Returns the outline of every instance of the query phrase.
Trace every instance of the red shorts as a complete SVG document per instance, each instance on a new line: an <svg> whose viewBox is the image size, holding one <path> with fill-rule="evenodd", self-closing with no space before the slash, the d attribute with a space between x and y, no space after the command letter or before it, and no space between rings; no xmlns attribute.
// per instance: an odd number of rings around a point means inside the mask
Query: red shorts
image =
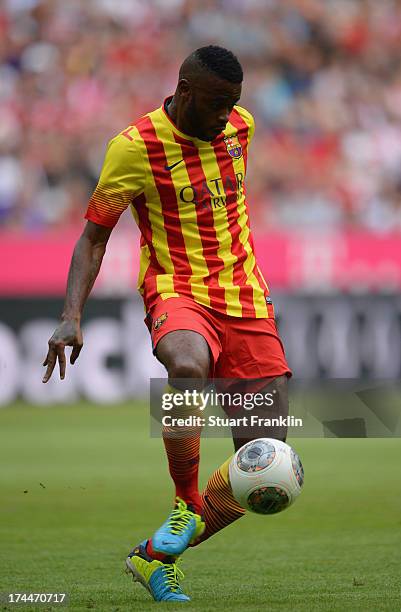
<svg viewBox="0 0 401 612"><path fill-rule="evenodd" d="M252 379L279 376L285 374L291 377L291 371L287 364L283 345L279 337L274 317L273 305L268 305L269 318L245 318L229 316L203 306L188 298L182 297L175 297L165 300L159 299L144 320L151 334L153 350L154 352L160 339L170 332L180 330L192 330L203 336L208 344L212 358L210 377L217 378L242 378Z"/></svg>

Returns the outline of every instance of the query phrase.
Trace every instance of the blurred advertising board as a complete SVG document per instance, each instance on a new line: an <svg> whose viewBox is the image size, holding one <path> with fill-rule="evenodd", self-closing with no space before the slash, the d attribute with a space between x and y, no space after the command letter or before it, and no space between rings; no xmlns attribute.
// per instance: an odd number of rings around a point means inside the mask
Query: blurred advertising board
<svg viewBox="0 0 401 612"><path fill-rule="evenodd" d="M41 381L43 370L42 363L47 350L47 342L57 323L62 307L62 298L32 297L3 297L0 301L0 407L18 398L43 406L72 402L82 397L98 403L113 403L139 397L148 398L150 378L165 377L164 369L152 355L148 332L143 322L144 314L140 298L91 298L87 304L83 323L84 347L75 367L68 366L65 381L59 381L57 370L46 386ZM302 295L275 292L273 296L279 326L286 348L288 360L296 379L318 380L337 378L361 378L372 380L399 378L401 373L401 298L400 294L374 295Z"/></svg>
<svg viewBox="0 0 401 612"><path fill-rule="evenodd" d="M256 237L255 242L259 265L266 277L268 284L276 291L303 292L330 292L339 290L354 293L369 291L376 292L395 292L401 290L401 235L397 233L380 235L366 232L325 233L320 231L311 233L274 231ZM0 232L0 295L63 295L71 253L80 232L71 230L43 234ZM139 237L135 227L132 231L117 230L112 234L95 290L98 295L129 296L134 292L138 268L139 254Z"/></svg>

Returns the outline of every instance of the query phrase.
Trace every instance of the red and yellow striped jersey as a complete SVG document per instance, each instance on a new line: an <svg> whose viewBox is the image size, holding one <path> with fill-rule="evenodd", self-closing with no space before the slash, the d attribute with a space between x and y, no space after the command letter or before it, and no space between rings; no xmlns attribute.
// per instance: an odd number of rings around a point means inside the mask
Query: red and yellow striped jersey
<svg viewBox="0 0 401 612"><path fill-rule="evenodd" d="M138 287L148 312L160 295L162 299L180 296L186 296L205 306L233 316L254 317L268 317L267 302L268 288L256 262L249 221L244 182L246 171L248 147L254 132L254 122L251 114L239 106L234 106L224 131L210 143L181 133L170 119L163 106L144 116L110 141L97 187L89 203L86 218L100 225L114 227L124 209L130 206L141 233L141 253Z"/></svg>

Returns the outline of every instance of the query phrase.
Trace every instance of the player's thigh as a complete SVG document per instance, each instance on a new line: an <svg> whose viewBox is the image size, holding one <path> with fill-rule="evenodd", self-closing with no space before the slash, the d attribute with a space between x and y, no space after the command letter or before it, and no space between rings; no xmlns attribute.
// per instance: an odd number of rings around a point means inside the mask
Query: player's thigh
<svg viewBox="0 0 401 612"><path fill-rule="evenodd" d="M218 333L213 323L213 319L208 311L200 305L189 299L179 298L160 299L152 309L145 320L151 335L154 354L166 368L170 379L170 383L174 384L173 379L180 379L189 378L205 380L221 352L221 346Z"/></svg>
<svg viewBox="0 0 401 612"><path fill-rule="evenodd" d="M233 379L271 379L284 374L291 376L291 371L287 363L283 344L279 335L274 318L245 318L229 317L224 320L225 332L221 355L216 367L216 378Z"/></svg>

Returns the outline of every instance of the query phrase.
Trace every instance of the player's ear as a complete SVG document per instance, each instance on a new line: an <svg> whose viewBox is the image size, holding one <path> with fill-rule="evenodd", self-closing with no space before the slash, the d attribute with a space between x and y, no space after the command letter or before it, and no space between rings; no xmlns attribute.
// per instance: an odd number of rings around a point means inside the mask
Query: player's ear
<svg viewBox="0 0 401 612"><path fill-rule="evenodd" d="M189 99L192 93L191 88L189 81L185 78L181 78L178 82L177 87L177 89L182 99Z"/></svg>

